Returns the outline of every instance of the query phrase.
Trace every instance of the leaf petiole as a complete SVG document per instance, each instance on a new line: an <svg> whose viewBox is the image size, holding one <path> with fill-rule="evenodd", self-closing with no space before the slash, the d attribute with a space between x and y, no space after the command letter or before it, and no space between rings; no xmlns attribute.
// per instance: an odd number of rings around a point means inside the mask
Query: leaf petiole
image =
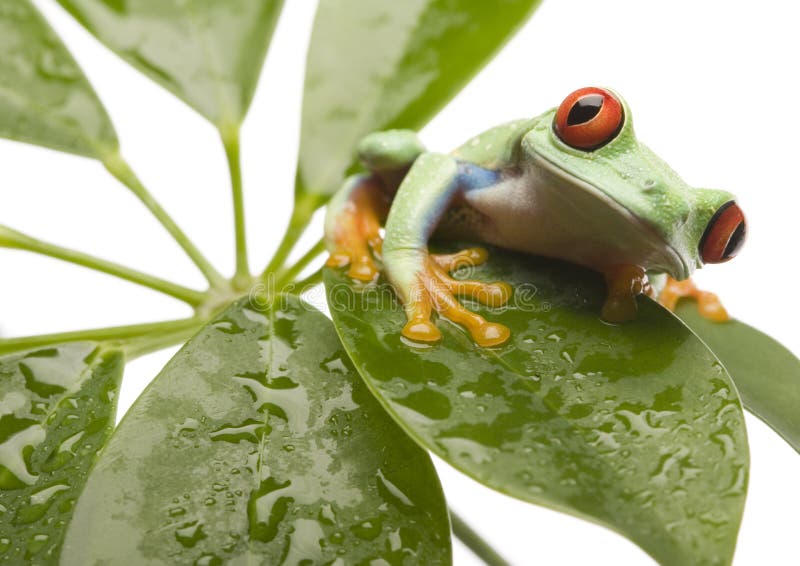
<svg viewBox="0 0 800 566"><path fill-rule="evenodd" d="M271 274L278 272L285 264L288 257L312 220L313 214L323 205L327 198L321 195L316 195L309 193L303 193L296 196L294 207L287 229L276 251L268 265L262 273L261 278L266 279Z"/></svg>
<svg viewBox="0 0 800 566"><path fill-rule="evenodd" d="M138 178L130 166L117 150L104 156L102 162L109 172L134 193L153 215L170 234L204 275L213 288L224 288L228 284L223 276L219 273L155 199Z"/></svg>
<svg viewBox="0 0 800 566"><path fill-rule="evenodd" d="M298 275L312 262L325 251L325 244L324 239L320 239L317 243L302 256L295 264L288 268L279 272L277 278L277 287L279 288L293 282Z"/></svg>
<svg viewBox="0 0 800 566"><path fill-rule="evenodd" d="M279 287L281 293L287 293L299 296L307 291L323 282L323 270L321 268L300 281L286 283L281 287Z"/></svg>
<svg viewBox="0 0 800 566"><path fill-rule="evenodd" d="M194 307L201 305L206 297L203 293L107 260L37 239L6 227L0 225L0 247L23 250L47 256L101 272L147 287L178 299Z"/></svg>
<svg viewBox="0 0 800 566"><path fill-rule="evenodd" d="M449 510L453 532L453 534L467 546L472 552L489 566L509 566L511 565L456 513L451 508Z"/></svg>
<svg viewBox="0 0 800 566"><path fill-rule="evenodd" d="M166 339L172 338L181 333L188 333L201 326L205 319L198 317L191 318L124 326L111 327L6 339L0 339L0 355L22 350L55 344L84 341L103 342L108 345L125 347L137 339L141 342L146 338L152 338L154 343L160 338ZM134 353L143 354L133 348ZM147 351L153 351L159 348L154 348Z"/></svg>
<svg viewBox="0 0 800 566"><path fill-rule="evenodd" d="M220 127L220 133L227 159L230 174L235 227L236 255L236 269L233 281L234 287L239 290L243 290L249 287L252 282L249 268L246 235L246 227L244 206L239 127L234 125L227 127Z"/></svg>

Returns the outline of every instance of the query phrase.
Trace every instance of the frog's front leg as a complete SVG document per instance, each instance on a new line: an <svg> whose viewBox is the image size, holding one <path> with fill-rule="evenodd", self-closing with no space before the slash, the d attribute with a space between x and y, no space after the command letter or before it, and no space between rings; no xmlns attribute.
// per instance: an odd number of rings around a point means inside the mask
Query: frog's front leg
<svg viewBox="0 0 800 566"><path fill-rule="evenodd" d="M694 282L690 279L681 281L668 277L665 285L658 298L659 302L669 310L674 311L680 299L688 297L696 300L698 312L705 318L717 322L725 322L730 319L729 315L716 294L698 289Z"/></svg>
<svg viewBox="0 0 800 566"><path fill-rule="evenodd" d="M505 326L490 322L465 308L458 300L457 296L468 296L489 305L496 306L504 304L511 295L511 287L504 283L489 283L455 280L448 275L450 271L462 265L478 265L489 257L485 250L471 249L449 255L429 255L427 243L444 213L469 183L460 176L458 163L452 156L428 153L419 158L400 187L387 221L384 249L384 263L387 275L403 303L408 321L401 333L413 341L432 342L440 340L441 334L431 319L434 310L451 320L466 327L476 343L482 346L494 346L504 343L511 334Z"/></svg>
<svg viewBox="0 0 800 566"><path fill-rule="evenodd" d="M374 175L356 175L349 178L340 192L336 194L329 207L326 218L326 243L331 254L326 264L330 267L344 267L349 265L348 275L352 278L363 281L371 281L379 273L372 255L381 253L382 240L380 234L381 221L386 217L391 199L386 193L379 179Z"/></svg>
<svg viewBox="0 0 800 566"><path fill-rule="evenodd" d="M645 294L651 297L655 297L655 292L649 282L645 269L636 265L620 264L609 267L604 273L607 285L607 297L602 309L601 315L603 320L614 323L626 322L635 319L637 314L637 304L636 297L641 294Z"/></svg>

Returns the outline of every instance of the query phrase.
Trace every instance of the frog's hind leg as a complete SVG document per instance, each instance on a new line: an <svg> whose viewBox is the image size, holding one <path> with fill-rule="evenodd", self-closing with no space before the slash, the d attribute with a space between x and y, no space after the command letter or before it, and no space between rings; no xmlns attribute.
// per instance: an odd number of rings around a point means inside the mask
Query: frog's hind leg
<svg viewBox="0 0 800 566"><path fill-rule="evenodd" d="M433 309L450 320L467 328L474 341L481 346L488 347L500 345L507 341L510 336L510 330L501 324L493 323L466 308L458 302L457 296L467 296L490 306L501 306L509 300L512 292L511 287L505 283L487 283L452 279L447 272L452 268L467 265L475 265L486 260L488 256L485 250L474 248L456 254L424 257L423 266L416 274L417 279L410 287L410 292L405 300L408 322L402 332L405 337L415 341L426 342L436 342L442 335L430 319Z"/></svg>
<svg viewBox="0 0 800 566"><path fill-rule="evenodd" d="M381 254L382 240L380 234L381 221L385 218L390 202L382 191L379 180L371 175L358 175L348 179L344 187L333 199L328 210L326 220L326 242L331 255L325 264L330 267L342 267L349 266L348 274L351 278L363 281L372 281L378 273L373 254Z"/></svg>
<svg viewBox="0 0 800 566"><path fill-rule="evenodd" d="M717 322L724 322L730 319L729 315L716 294L709 292L700 290L691 279L680 281L668 277L665 285L658 298L659 302L665 307L671 311L675 310L680 299L683 298L692 298L696 300L698 312L705 318Z"/></svg>
<svg viewBox="0 0 800 566"><path fill-rule="evenodd" d="M382 252L381 224L385 221L395 193L413 163L425 149L414 132L407 130L392 130L368 135L358 145L358 157L369 173L350 177L332 200L328 208L325 225L326 243L331 254L326 265L330 267L349 267L348 274L351 278L363 281L372 281L378 272L374 257L379 257Z"/></svg>

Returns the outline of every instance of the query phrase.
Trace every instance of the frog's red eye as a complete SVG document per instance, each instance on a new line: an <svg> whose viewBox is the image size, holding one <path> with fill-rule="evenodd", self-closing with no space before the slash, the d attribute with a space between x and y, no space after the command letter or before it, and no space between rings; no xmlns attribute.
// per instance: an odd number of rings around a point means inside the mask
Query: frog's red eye
<svg viewBox="0 0 800 566"><path fill-rule="evenodd" d="M731 201L721 207L714 215L710 221L700 242L700 252L704 263L722 263L735 257L741 248L746 238L746 222L743 213L736 203Z"/></svg>
<svg viewBox="0 0 800 566"><path fill-rule="evenodd" d="M617 98L607 90L594 87L586 87L578 90L570 94L562 103L557 111L554 122L555 132L562 141L573 148L590 151L599 148L614 139L621 129L623 124L623 107Z"/></svg>

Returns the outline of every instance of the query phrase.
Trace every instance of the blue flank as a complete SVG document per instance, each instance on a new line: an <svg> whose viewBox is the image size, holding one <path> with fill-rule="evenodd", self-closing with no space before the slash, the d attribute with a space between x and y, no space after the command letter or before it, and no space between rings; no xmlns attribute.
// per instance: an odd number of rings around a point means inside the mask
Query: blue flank
<svg viewBox="0 0 800 566"><path fill-rule="evenodd" d="M459 187L465 192L481 189L495 185L500 182L502 176L500 172L483 168L471 163L458 161L458 173L456 181Z"/></svg>

